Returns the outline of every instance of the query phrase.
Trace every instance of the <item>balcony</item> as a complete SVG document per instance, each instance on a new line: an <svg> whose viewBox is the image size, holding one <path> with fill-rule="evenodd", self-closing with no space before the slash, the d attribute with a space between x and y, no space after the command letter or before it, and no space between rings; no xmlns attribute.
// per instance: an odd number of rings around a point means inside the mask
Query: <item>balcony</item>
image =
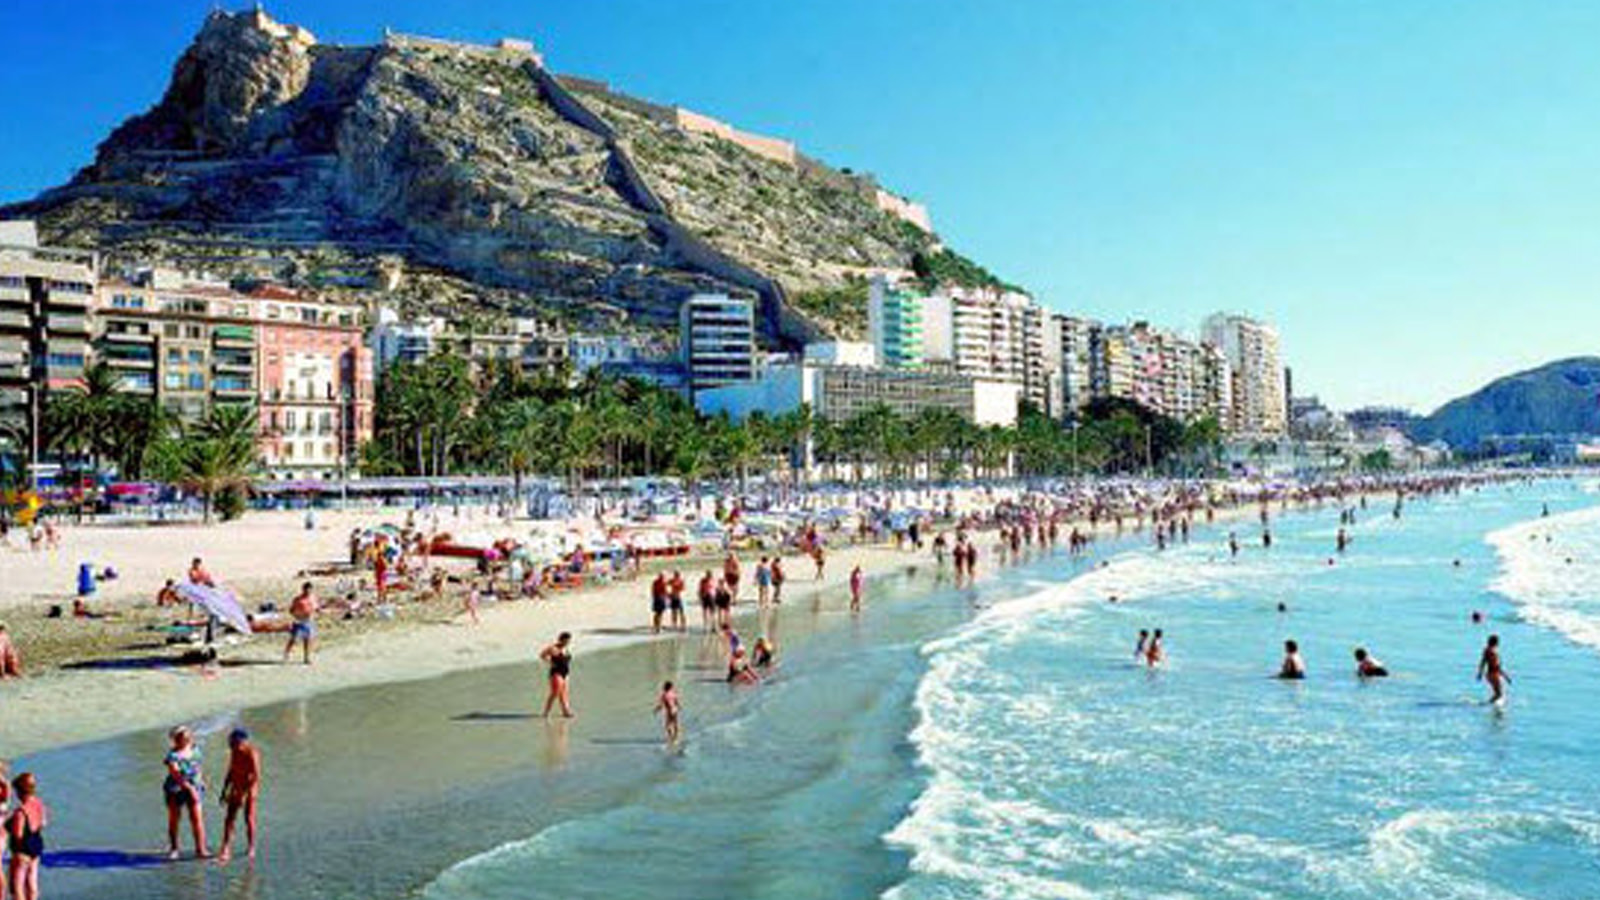
<svg viewBox="0 0 1600 900"><path fill-rule="evenodd" d="M136 344L149 344L155 342L155 335L147 333L107 331L101 335L101 340L112 342Z"/></svg>
<svg viewBox="0 0 1600 900"><path fill-rule="evenodd" d="M90 329L87 317L79 315L71 315L52 313L47 317L48 328L51 332L69 334L88 334Z"/></svg>
<svg viewBox="0 0 1600 900"><path fill-rule="evenodd" d="M214 343L219 347L254 347L256 340L255 330L247 326L225 325L218 325L213 330Z"/></svg>
<svg viewBox="0 0 1600 900"><path fill-rule="evenodd" d="M0 308L0 328L26 329L31 327L31 318L27 312L12 309Z"/></svg>
<svg viewBox="0 0 1600 900"><path fill-rule="evenodd" d="M88 309L94 294L90 291L77 291L67 290L57 287L53 287L47 292L46 299L47 304L54 307L67 307L77 309Z"/></svg>
<svg viewBox="0 0 1600 900"><path fill-rule="evenodd" d="M142 358L134 356L115 356L107 354L101 357L109 366L119 369L153 370L156 364L154 358Z"/></svg>

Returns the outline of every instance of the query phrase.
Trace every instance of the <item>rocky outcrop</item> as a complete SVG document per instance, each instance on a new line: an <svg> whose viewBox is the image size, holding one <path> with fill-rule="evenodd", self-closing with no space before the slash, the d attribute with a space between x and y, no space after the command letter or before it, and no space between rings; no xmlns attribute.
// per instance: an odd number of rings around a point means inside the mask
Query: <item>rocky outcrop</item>
<svg viewBox="0 0 1600 900"><path fill-rule="evenodd" d="M1501 378L1469 395L1450 401L1412 426L1412 437L1422 441L1443 440L1455 448L1473 449L1486 437L1540 435L1600 435L1600 357L1578 357L1550 363L1540 367Z"/></svg>
<svg viewBox="0 0 1600 900"><path fill-rule="evenodd" d="M902 268L937 239L884 213L846 177L814 164L786 166L710 135L689 133L636 112L607 94L572 93L532 55L424 41L388 41L372 48L318 45L307 32L255 12L212 13L175 67L170 87L155 106L116 129L72 182L0 214L37 217L49 241L100 246L115 261L163 261L226 275L285 278L330 292L371 293L395 284L377 274L396 259L407 273L429 273L427 294L406 299L448 314L465 304L576 317L620 315L643 328L670 325L681 298L698 289L761 295L769 333L780 342L852 329L786 308L786 293L831 287L864 270Z"/></svg>

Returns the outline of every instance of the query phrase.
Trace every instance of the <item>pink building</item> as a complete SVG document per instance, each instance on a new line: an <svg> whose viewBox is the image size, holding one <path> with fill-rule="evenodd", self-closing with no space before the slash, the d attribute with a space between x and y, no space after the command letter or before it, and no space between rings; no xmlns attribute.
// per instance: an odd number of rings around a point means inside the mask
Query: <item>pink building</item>
<svg viewBox="0 0 1600 900"><path fill-rule="evenodd" d="M273 479L336 478L355 473L360 446L371 438L373 425L373 370L371 352L363 343L363 333L357 310L350 307L301 299L293 290L265 285L249 295L256 303L262 460Z"/></svg>

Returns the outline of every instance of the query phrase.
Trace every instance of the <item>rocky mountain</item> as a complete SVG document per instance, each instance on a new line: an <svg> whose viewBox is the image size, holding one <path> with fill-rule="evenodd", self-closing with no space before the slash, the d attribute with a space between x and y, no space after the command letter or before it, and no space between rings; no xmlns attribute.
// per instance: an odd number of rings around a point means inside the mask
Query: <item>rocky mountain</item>
<svg viewBox="0 0 1600 900"><path fill-rule="evenodd" d="M726 126L701 128L675 110L618 94L598 82L554 75L527 44L470 45L392 35L373 47L322 45L306 30L277 22L258 11L211 14L175 67L170 85L155 107L117 127L70 183L0 211L0 217L34 217L51 243L101 247L113 264L152 261L238 278L272 278L337 295L464 315L475 311L533 313L582 322L648 328L670 324L680 299L695 290L726 290L761 297L765 332L779 342L858 333L864 320L862 276L947 253L931 232L890 212L873 181L799 156L768 153Z"/></svg>
<svg viewBox="0 0 1600 900"><path fill-rule="evenodd" d="M1414 427L1412 436L1423 441L1443 440L1455 447L1470 448L1489 435L1600 434L1600 357L1580 357L1557 361L1499 379L1471 394L1446 403Z"/></svg>

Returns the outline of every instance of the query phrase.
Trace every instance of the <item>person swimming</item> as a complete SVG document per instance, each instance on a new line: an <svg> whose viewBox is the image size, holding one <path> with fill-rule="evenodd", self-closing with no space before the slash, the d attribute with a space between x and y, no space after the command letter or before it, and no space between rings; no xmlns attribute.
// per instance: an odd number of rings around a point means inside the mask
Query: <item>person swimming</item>
<svg viewBox="0 0 1600 900"><path fill-rule="evenodd" d="M1284 642L1285 655L1276 678L1290 680L1303 680L1306 676L1306 667L1300 653L1297 642L1291 639Z"/></svg>
<svg viewBox="0 0 1600 900"><path fill-rule="evenodd" d="M1144 660L1150 636L1148 629L1139 629L1136 646L1132 656L1136 661Z"/></svg>
<svg viewBox="0 0 1600 900"><path fill-rule="evenodd" d="M1381 662L1374 658L1361 646L1354 649L1354 657L1356 661L1356 672L1359 678L1375 678L1388 677L1389 671Z"/></svg>

